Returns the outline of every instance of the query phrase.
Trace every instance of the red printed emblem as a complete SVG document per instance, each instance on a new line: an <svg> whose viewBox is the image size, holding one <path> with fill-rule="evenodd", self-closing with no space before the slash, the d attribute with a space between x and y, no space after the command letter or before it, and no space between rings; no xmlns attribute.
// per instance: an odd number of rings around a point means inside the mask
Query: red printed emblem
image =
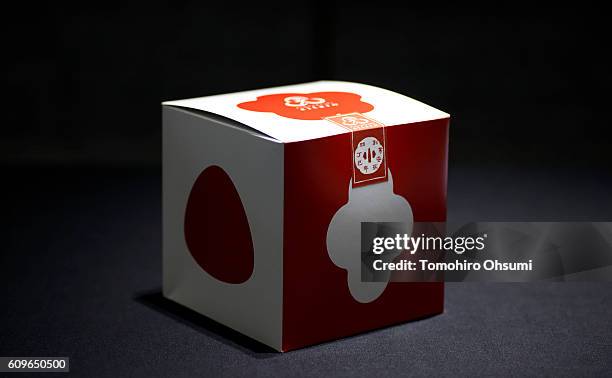
<svg viewBox="0 0 612 378"><path fill-rule="evenodd" d="M264 112L271 112L283 117L304 120L318 120L330 116L345 113L357 112L364 113L373 110L374 106L361 100L361 96L353 93L345 92L315 92L311 93L285 93L261 96L257 97L255 101L244 102L237 105L239 108L251 111Z"/></svg>

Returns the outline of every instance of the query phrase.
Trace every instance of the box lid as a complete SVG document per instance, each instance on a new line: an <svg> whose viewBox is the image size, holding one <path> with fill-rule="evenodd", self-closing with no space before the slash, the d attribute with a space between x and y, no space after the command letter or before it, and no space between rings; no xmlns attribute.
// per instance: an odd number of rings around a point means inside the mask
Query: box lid
<svg viewBox="0 0 612 378"><path fill-rule="evenodd" d="M449 118L448 114L406 96L384 89L359 83L336 81L319 81L308 83L188 99L162 102L163 106L174 106L207 112L233 120L252 128L280 142L286 143L325 137L350 132L350 130L324 118L353 113L360 113L386 126L393 126L438 119Z"/></svg>

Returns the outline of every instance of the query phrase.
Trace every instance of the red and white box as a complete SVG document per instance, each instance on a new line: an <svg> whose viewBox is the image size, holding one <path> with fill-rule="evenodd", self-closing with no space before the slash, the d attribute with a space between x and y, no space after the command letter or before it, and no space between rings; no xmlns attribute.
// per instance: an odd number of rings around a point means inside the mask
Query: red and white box
<svg viewBox="0 0 612 378"><path fill-rule="evenodd" d="M361 222L444 222L446 218L446 200L449 115L408 97L373 86L347 82L322 81L311 83L167 102L163 103L163 295L280 351L285 351L443 312L444 283L366 282L361 281Z"/></svg>

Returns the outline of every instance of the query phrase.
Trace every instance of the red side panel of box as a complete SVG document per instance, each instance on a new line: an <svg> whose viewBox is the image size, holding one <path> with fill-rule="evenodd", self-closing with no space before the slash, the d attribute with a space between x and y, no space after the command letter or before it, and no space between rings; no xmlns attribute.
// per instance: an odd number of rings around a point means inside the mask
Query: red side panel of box
<svg viewBox="0 0 612 378"><path fill-rule="evenodd" d="M284 231L283 323L283 350L289 350L343 337L369 330L441 313L443 309L444 283L390 283L380 297L369 303L359 303L351 295L348 288L346 271L333 264L326 249L326 239L328 226L336 211L348 201L347 187L352 174L352 151L350 133L325 138L286 144L285 149ZM443 119L386 128L386 158L393 175L394 192L406 198L411 205L415 221L446 221L446 189L447 175L448 119Z"/></svg>

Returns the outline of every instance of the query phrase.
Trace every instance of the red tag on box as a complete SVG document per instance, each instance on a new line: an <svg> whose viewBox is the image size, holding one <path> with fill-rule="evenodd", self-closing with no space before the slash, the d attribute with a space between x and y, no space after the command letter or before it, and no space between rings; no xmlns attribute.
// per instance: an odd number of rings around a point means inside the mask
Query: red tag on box
<svg viewBox="0 0 612 378"><path fill-rule="evenodd" d="M385 128L383 124L359 113L351 113L324 118L327 120L343 127L351 131L351 144L352 148L351 153L353 164L353 178L352 183L354 187L362 186L379 182L386 181L387 177L387 162L385 158L385 149L386 141Z"/></svg>

